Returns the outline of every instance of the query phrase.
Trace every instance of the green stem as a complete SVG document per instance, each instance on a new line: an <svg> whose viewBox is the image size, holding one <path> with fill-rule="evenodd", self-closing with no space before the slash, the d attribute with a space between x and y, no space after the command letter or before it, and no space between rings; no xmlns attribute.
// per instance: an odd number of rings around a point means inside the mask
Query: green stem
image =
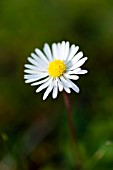
<svg viewBox="0 0 113 170"><path fill-rule="evenodd" d="M74 166L76 170L81 170L82 168L81 155L79 151L77 140L76 131L73 120L72 112L71 107L69 96L66 92L62 93L64 94L64 100L67 112L68 124L70 139L72 150L73 156Z"/></svg>

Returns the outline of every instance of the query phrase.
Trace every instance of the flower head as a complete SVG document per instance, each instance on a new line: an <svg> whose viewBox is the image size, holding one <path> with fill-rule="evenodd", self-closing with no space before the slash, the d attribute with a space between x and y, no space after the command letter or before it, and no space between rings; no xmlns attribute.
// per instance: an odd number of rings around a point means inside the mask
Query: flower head
<svg viewBox="0 0 113 170"><path fill-rule="evenodd" d="M73 80L76 80L80 77L77 75L87 73L87 70L82 70L80 67L84 64L87 59L87 57L83 57L83 53L82 52L78 52L79 48L79 47L74 45L74 44L70 46L68 42L64 42L64 41L60 43L53 43L52 46L52 51L50 48L48 44L47 43L45 44L43 49L44 53L42 52L37 48L35 49L36 55L35 53L31 53L31 57L28 57L28 62L29 60L30 64L25 64L25 68L27 68L23 71L28 74L23 75L26 83L31 83L32 86L39 86L36 91L37 93L46 88L46 90L43 96L44 101L52 90L52 97L56 99L59 90L60 92L64 90L68 93L70 93L72 88L75 92L79 93L79 89L75 83L73 83Z"/></svg>

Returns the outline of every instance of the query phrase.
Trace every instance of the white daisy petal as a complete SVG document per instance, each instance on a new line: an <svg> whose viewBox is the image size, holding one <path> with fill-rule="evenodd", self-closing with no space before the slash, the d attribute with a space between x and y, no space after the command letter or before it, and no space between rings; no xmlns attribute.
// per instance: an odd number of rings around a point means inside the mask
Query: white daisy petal
<svg viewBox="0 0 113 170"><path fill-rule="evenodd" d="M75 55L71 62L74 64L80 60L83 56L83 52L79 52L79 53Z"/></svg>
<svg viewBox="0 0 113 170"><path fill-rule="evenodd" d="M28 79L24 82L27 83L29 83L37 81L48 76L45 74L45 75L43 74L39 76L38 75L35 77L34 77L30 75L28 75L32 77L28 77L26 74L24 77L24 79Z"/></svg>
<svg viewBox="0 0 113 170"><path fill-rule="evenodd" d="M38 67L28 64L25 64L24 66L29 69L37 71L38 69Z"/></svg>
<svg viewBox="0 0 113 170"><path fill-rule="evenodd" d="M40 65L38 63L38 62L30 57L27 58L30 63L36 66Z"/></svg>
<svg viewBox="0 0 113 170"><path fill-rule="evenodd" d="M67 93L71 93L71 91L69 87L67 86L68 85L63 82L59 80L61 85L61 90L59 88L59 91L61 91L64 89Z"/></svg>
<svg viewBox="0 0 113 170"><path fill-rule="evenodd" d="M37 78L37 80L48 76L48 73L42 73L39 75L34 75L36 74L32 75L28 74L29 75L24 75L24 78L27 79L32 79Z"/></svg>
<svg viewBox="0 0 113 170"><path fill-rule="evenodd" d="M70 88L69 90L69 86L68 88L65 83L60 81L58 78L58 84L60 93L62 90L63 92L63 87L64 89L67 93L71 93Z"/></svg>
<svg viewBox="0 0 113 170"><path fill-rule="evenodd" d="M29 75L24 75L24 79L35 79L41 76L34 74L35 75L28 74Z"/></svg>
<svg viewBox="0 0 113 170"><path fill-rule="evenodd" d="M32 53L31 54L31 55L37 62L40 67L45 67L47 65L44 61L43 63L43 60L39 58L36 54Z"/></svg>
<svg viewBox="0 0 113 170"><path fill-rule="evenodd" d="M45 100L48 96L51 91L52 91L53 87L53 83L51 83L46 90L43 96L43 100Z"/></svg>
<svg viewBox="0 0 113 170"><path fill-rule="evenodd" d="M77 69L69 71L67 71L67 74L71 74L69 75L73 74L77 74L81 69L82 68L77 68Z"/></svg>
<svg viewBox="0 0 113 170"><path fill-rule="evenodd" d="M81 70L75 73L78 74L85 74L89 72L86 70Z"/></svg>
<svg viewBox="0 0 113 170"><path fill-rule="evenodd" d="M38 73L39 71L39 73L42 72L42 73L47 72L47 67L43 67L37 66L37 67L29 64L25 64L25 66L27 69L28 70L32 70ZM25 68L25 70L26 70L26 69Z"/></svg>
<svg viewBox="0 0 113 170"><path fill-rule="evenodd" d="M42 59L44 63L48 64L49 62L44 54L37 48L36 47L35 51L38 56Z"/></svg>
<svg viewBox="0 0 113 170"><path fill-rule="evenodd" d="M43 49L45 53L48 58L49 61L52 61L53 59L51 51L49 46L46 42Z"/></svg>
<svg viewBox="0 0 113 170"><path fill-rule="evenodd" d="M70 60L67 64L68 68L77 63L83 56L83 52L80 52L74 56L72 60Z"/></svg>
<svg viewBox="0 0 113 170"><path fill-rule="evenodd" d="M39 85L49 80L51 78L49 77L46 78L42 80L31 84L31 86L34 86Z"/></svg>
<svg viewBox="0 0 113 170"><path fill-rule="evenodd" d="M37 55L35 55L37 54L31 53L31 55L38 63L40 59Z"/></svg>
<svg viewBox="0 0 113 170"><path fill-rule="evenodd" d="M80 90L79 90L78 86L74 84L71 80L68 79L69 84L70 82L71 87L75 92L79 93Z"/></svg>
<svg viewBox="0 0 113 170"><path fill-rule="evenodd" d="M80 60L74 65L69 69L71 70L75 69L83 65L88 58L86 57L85 57Z"/></svg>
<svg viewBox="0 0 113 170"><path fill-rule="evenodd" d="M61 58L59 59L64 60L65 50L65 43L66 42L62 41L61 46Z"/></svg>
<svg viewBox="0 0 113 170"><path fill-rule="evenodd" d="M65 47L64 57L64 61L66 61L67 58L69 53L69 42L66 42Z"/></svg>
<svg viewBox="0 0 113 170"><path fill-rule="evenodd" d="M44 89L48 86L49 86L50 82L51 84L52 78L49 79L49 80L44 83L40 86L39 87L36 91L37 93Z"/></svg>
<svg viewBox="0 0 113 170"><path fill-rule="evenodd" d="M34 73L41 73L41 72L44 73L44 72L47 72L47 68L40 68L40 67L36 67L34 66L32 67L32 64L31 67L32 69L26 69L24 70L25 73L30 73L30 70L32 74L34 70ZM28 66L28 67L30 67ZM34 68L34 69L33 69Z"/></svg>
<svg viewBox="0 0 113 170"><path fill-rule="evenodd" d="M70 53L67 59L67 63L71 61L74 56L77 52L79 48L77 45L75 48L75 45L72 45L70 51Z"/></svg>
<svg viewBox="0 0 113 170"><path fill-rule="evenodd" d="M72 75L66 74L64 76L69 79L76 80L80 79L78 78L80 77L76 75Z"/></svg>
<svg viewBox="0 0 113 170"><path fill-rule="evenodd" d="M58 78L58 85L60 93L62 90L63 92L63 86L60 80Z"/></svg>
<svg viewBox="0 0 113 170"><path fill-rule="evenodd" d="M38 71L34 70L25 69L24 72L27 73L31 74L35 74L40 73Z"/></svg>
<svg viewBox="0 0 113 170"><path fill-rule="evenodd" d="M70 87L70 83L62 76L60 78L63 85L63 86L68 87Z"/></svg>
<svg viewBox="0 0 113 170"><path fill-rule="evenodd" d="M54 100L57 96L58 92L58 90L57 79L55 79L53 83L54 83L53 86L53 91L52 96Z"/></svg>
<svg viewBox="0 0 113 170"><path fill-rule="evenodd" d="M69 71L70 71L70 70L73 66L74 65L70 62L66 64L66 68L68 69L65 70Z"/></svg>
<svg viewBox="0 0 113 170"><path fill-rule="evenodd" d="M65 87L64 86L64 90L68 93L71 93L71 90L69 88Z"/></svg>
<svg viewBox="0 0 113 170"><path fill-rule="evenodd" d="M58 43L57 46L57 50L58 48L57 55L58 53L57 59L61 60L62 56L61 45L61 43Z"/></svg>
<svg viewBox="0 0 113 170"><path fill-rule="evenodd" d="M34 78L25 80L25 83L29 83L37 81L38 78L36 78L32 79Z"/></svg>
<svg viewBox="0 0 113 170"><path fill-rule="evenodd" d="M77 62L74 66L74 68L77 68L83 65L88 58L86 57L83 58Z"/></svg>
<svg viewBox="0 0 113 170"><path fill-rule="evenodd" d="M57 46L54 42L52 45L52 49L53 57L54 59L58 59L58 53Z"/></svg>

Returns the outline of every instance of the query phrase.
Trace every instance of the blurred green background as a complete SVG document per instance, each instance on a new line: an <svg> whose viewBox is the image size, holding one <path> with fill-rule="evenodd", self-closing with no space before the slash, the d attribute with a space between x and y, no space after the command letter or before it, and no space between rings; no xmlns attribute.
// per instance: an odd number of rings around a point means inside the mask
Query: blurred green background
<svg viewBox="0 0 113 170"><path fill-rule="evenodd" d="M113 170L113 83L113 4L113 0L78 0L22 0L0 0L0 86L1 91L0 94L0 170L74 170L74 159L72 155L72 151L70 145L67 123L67 117L62 92L55 101L50 97L45 101L42 100L43 92L37 94L35 93L36 87L32 87L24 83L23 75L24 65L27 61L27 57L33 52L36 47L42 49L45 42L49 42L50 46L53 42L58 42L63 40L67 40L74 44L79 45L85 56L88 56L88 61L83 67L89 70L88 74L80 77L80 79L77 83L81 90L80 94L71 93L70 97L73 111L73 118L77 133L78 146L82 159L82 167L86 170Z"/></svg>

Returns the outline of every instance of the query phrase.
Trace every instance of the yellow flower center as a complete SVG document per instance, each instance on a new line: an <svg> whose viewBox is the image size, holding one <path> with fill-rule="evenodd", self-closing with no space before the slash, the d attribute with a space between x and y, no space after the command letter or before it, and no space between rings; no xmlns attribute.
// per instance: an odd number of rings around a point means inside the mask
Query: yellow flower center
<svg viewBox="0 0 113 170"><path fill-rule="evenodd" d="M48 68L48 72L50 76L54 78L59 77L62 75L63 75L63 74L66 70L66 66L64 62L65 61L60 60L56 60L55 58L55 60L49 63Z"/></svg>

